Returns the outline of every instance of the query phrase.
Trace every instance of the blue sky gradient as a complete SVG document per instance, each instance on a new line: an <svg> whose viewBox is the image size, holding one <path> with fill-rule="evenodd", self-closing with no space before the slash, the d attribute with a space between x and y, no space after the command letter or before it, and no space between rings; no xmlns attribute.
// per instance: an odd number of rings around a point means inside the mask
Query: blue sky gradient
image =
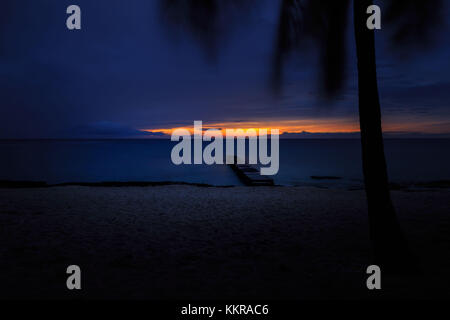
<svg viewBox="0 0 450 320"><path fill-rule="evenodd" d="M348 36L348 77L346 86L339 97L330 102L321 99L318 76L318 67L314 50L301 52L287 64L284 90L279 98L274 97L269 87L270 65L273 53L280 1L261 0L259 6L249 15L239 18L239 23L220 41L219 54L215 62L207 61L204 53L189 33L171 33L161 20L156 1L136 0L56 1L4 0L0 27L0 138L40 138L155 137L138 129L167 128L192 125L194 120L212 123L252 121L271 122L300 119L320 120L327 119L339 127L340 123L358 123L355 58L352 31ZM426 50L393 51L387 44L389 26L383 26L383 30L377 32L378 66L384 126L389 130L405 133L450 134L450 44L448 40L449 25L444 25L436 36L436 45ZM82 31L70 31L65 28L66 7L76 3L82 8ZM447 22L450 15L447 8L445 14Z"/></svg>

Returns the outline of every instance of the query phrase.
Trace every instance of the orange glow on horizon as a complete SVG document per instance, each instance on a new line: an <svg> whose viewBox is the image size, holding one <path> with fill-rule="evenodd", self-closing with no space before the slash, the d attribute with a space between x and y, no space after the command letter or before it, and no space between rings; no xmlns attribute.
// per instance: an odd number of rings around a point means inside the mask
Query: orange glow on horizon
<svg viewBox="0 0 450 320"><path fill-rule="evenodd" d="M359 124L350 122L336 124L336 120L327 120L293 120L275 121L271 122L267 121L256 122L233 122L211 123L203 124L203 131L210 129L216 129L221 131L224 136L226 135L226 129L241 129L245 131L253 129L258 135L260 130L266 130L269 135L272 129L278 129L280 135L284 133L300 133L304 132L317 133L327 132L338 133L359 132ZM192 123L192 127L154 128L156 129L140 129L144 132L159 133L163 133L170 136L175 130L180 129L186 130L192 134L194 134L194 126Z"/></svg>
<svg viewBox="0 0 450 320"><path fill-rule="evenodd" d="M349 118L322 118L320 119L303 119L277 120L271 121L267 120L259 121L241 121L231 122L203 123L203 131L210 129L216 129L221 131L223 136L226 136L226 129L241 129L245 131L251 129L255 130L258 136L259 130L266 129L269 135L272 129L278 129L281 136L284 133L300 133L304 132L313 133L355 133L360 131L358 119ZM404 132L419 133L450 133L450 123L443 120L431 118L427 119L423 117L415 117L401 118L397 117L388 119L383 121L383 132L395 132L400 133ZM162 133L170 136L176 129L184 129L194 135L194 124L192 121L192 126L184 126L168 128L158 128L140 129L140 131L154 133Z"/></svg>

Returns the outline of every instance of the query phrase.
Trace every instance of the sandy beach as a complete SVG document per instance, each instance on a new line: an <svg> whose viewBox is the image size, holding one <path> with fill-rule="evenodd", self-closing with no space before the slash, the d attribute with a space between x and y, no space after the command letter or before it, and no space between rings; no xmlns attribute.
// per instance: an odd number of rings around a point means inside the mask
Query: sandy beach
<svg viewBox="0 0 450 320"><path fill-rule="evenodd" d="M366 268L371 263L367 216L364 191L335 190L303 187L232 187L226 188L174 185L147 187L87 187L77 186L13 189L0 189L0 298L89 298L214 299L226 298L269 299L368 298L374 296L365 286ZM382 277L383 290L374 295L380 298L429 298L449 293L448 271L450 267L450 189L423 189L393 191L392 196L405 234L424 271L422 275ZM82 290L75 292L66 290L66 267L73 263L82 268Z"/></svg>

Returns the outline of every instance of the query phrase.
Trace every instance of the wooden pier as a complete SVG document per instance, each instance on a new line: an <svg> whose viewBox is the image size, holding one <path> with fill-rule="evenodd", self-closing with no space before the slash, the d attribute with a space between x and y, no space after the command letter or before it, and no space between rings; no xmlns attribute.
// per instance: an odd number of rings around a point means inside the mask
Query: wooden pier
<svg viewBox="0 0 450 320"><path fill-rule="evenodd" d="M247 164L237 164L237 159L235 158L234 164L230 164L230 166L244 184L248 186L274 186L274 180L266 176L260 174L260 170L254 166Z"/></svg>

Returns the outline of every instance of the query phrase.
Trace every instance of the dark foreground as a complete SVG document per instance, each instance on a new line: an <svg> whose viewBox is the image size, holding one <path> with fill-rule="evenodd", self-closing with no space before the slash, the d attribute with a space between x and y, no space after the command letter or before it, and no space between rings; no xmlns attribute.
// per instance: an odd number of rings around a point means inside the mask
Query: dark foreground
<svg viewBox="0 0 450 320"><path fill-rule="evenodd" d="M364 191L329 190L297 187L242 187L222 188L173 185L144 187L102 187L64 186L47 188L0 189L0 298L75 298L218 299L356 299L373 298L374 294L366 289L366 267L371 264ZM423 275L382 276L382 290L376 293L376 298L450 298L450 284L448 273L450 266L450 191L445 189L429 189L420 191L394 191L393 197L405 233L422 266ZM66 290L66 267L73 264L80 265L82 272L82 291Z"/></svg>

